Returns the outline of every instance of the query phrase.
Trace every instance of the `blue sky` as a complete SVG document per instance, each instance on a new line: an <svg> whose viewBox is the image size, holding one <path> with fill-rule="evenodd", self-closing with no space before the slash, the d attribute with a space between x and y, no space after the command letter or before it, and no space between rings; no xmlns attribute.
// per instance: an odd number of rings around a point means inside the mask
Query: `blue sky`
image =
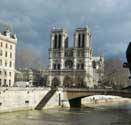
<svg viewBox="0 0 131 125"><path fill-rule="evenodd" d="M73 34L74 30L78 27L83 27L87 25L90 27L92 35L92 40L93 54L95 55L104 54L105 57L116 56L120 56L118 57L124 58L126 49L128 44L131 39L131 0L0 0L0 23L8 23L13 27L13 31L17 34L18 39L17 48L17 52L24 48L30 48L38 54L42 59L43 63L47 64L48 56L48 50L50 42L49 39L50 33L50 29L54 27L58 28L62 27L67 29L69 35L70 45L73 40Z"/></svg>

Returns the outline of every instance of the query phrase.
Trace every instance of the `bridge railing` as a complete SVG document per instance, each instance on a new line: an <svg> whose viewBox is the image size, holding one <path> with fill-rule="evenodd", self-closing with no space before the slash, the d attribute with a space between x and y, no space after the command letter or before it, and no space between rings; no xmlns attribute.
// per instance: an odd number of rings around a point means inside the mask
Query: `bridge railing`
<svg viewBox="0 0 131 125"><path fill-rule="evenodd" d="M64 91L90 91L88 92L92 91L91 92L93 91L97 92L102 91L107 92L105 91L112 92L114 91L115 92L123 92L127 93L131 92L130 90L123 90L109 89L97 89L89 88L91 89L83 88L63 88Z"/></svg>

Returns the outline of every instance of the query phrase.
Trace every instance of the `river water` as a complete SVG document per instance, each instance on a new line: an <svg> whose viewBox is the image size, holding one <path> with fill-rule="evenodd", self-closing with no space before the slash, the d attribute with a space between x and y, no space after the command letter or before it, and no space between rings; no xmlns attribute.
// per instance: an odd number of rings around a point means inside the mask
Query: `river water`
<svg viewBox="0 0 131 125"><path fill-rule="evenodd" d="M120 125L129 125L129 123L125 123L131 121L131 103L129 104L119 104L111 106L99 106L94 108L90 108L72 109L53 109L41 111L26 111L20 112L6 113L0 114L0 125L111 125L112 121L113 122L122 122ZM112 124L113 125L118 125L120 124Z"/></svg>

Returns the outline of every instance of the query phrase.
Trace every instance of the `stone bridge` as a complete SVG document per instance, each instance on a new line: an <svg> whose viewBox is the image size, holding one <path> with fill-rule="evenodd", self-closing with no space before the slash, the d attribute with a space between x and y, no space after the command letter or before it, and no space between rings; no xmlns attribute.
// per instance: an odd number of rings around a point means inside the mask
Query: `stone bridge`
<svg viewBox="0 0 131 125"><path fill-rule="evenodd" d="M80 107L81 105L81 98L88 97L88 96L101 95L110 95L123 97L127 98L131 98L131 91L127 90L123 90L107 89L76 89L72 88L74 89L69 88L65 88L63 91L64 97L65 100L69 100L70 106L73 107Z"/></svg>

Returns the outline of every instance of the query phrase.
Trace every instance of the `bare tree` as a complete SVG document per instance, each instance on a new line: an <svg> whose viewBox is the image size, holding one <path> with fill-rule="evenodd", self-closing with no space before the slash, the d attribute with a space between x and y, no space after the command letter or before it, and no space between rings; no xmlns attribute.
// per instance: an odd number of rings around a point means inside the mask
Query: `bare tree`
<svg viewBox="0 0 131 125"><path fill-rule="evenodd" d="M103 85L111 86L117 88L121 88L125 86L129 85L130 82L128 78L129 74L129 70L128 69L124 69L123 66L123 65L122 61L118 58L110 58L106 60L105 61L104 74Z"/></svg>
<svg viewBox="0 0 131 125"><path fill-rule="evenodd" d="M44 68L44 63L42 58L40 54L36 51L30 48L24 48L18 51L20 52L17 52L16 57L16 65L17 67L26 68L30 68L39 69Z"/></svg>

